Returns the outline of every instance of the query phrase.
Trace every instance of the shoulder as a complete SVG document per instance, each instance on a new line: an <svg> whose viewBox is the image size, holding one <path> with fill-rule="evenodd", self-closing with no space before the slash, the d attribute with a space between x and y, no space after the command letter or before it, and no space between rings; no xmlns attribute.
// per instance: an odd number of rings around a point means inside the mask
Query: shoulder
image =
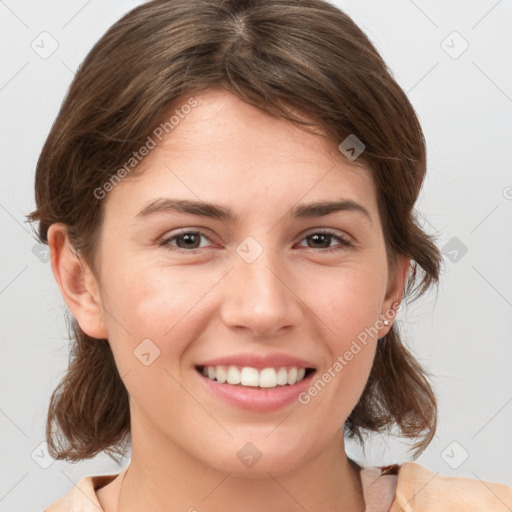
<svg viewBox="0 0 512 512"><path fill-rule="evenodd" d="M512 489L505 484L485 481L475 478L454 477L444 476L430 470L419 464L412 462L404 462L398 469L395 496L388 512L427 512L443 510L449 512L510 512L512 508Z"/></svg>
<svg viewBox="0 0 512 512"><path fill-rule="evenodd" d="M82 478L67 494L43 510L43 512L100 512L104 509L102 509L96 493L97 489L105 486L117 478L118 474L110 475L90 476Z"/></svg>

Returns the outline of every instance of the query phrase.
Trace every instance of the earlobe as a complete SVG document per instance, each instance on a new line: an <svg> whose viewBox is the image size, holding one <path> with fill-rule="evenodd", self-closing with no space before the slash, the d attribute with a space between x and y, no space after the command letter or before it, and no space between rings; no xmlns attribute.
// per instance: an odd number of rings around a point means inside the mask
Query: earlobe
<svg viewBox="0 0 512 512"><path fill-rule="evenodd" d="M403 299L404 291L410 271L411 265L411 259L402 255L397 256L396 270L394 280L391 284L383 304L383 309L381 315L382 320L389 320L389 325L385 326L379 333L379 337L385 336L389 331L394 323L397 311Z"/></svg>
<svg viewBox="0 0 512 512"><path fill-rule="evenodd" d="M72 246L65 225L61 223L56 223L51 225L48 231L48 243L50 250L50 260L53 273L62 295L68 307L83 331L91 337L101 339L109 339L104 320L103 308L100 300L98 283L94 275L85 261L81 259Z"/></svg>

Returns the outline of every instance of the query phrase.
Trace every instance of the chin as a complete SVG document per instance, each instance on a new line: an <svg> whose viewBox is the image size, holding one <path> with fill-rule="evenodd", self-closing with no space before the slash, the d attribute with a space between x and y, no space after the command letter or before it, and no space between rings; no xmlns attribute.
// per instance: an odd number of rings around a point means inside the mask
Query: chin
<svg viewBox="0 0 512 512"><path fill-rule="evenodd" d="M304 439L315 439L312 435L295 438L288 437L288 442L283 442L282 437L278 436L272 440L273 433L267 438L269 430L265 428L265 432L247 437L232 439L223 449L220 442L213 451L212 456L205 460L206 464L221 472L230 472L234 476L244 478L268 478L269 473L275 476L288 473L299 467L309 458L308 454L314 457L315 446L306 446ZM316 448L321 451L321 446Z"/></svg>

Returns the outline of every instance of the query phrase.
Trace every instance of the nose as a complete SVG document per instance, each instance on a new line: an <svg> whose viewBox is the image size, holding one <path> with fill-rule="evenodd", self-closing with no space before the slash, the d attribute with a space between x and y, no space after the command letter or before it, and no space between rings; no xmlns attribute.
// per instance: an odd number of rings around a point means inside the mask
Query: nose
<svg viewBox="0 0 512 512"><path fill-rule="evenodd" d="M277 335L279 331L299 325L303 315L304 303L297 294L298 282L297 273L292 272L278 256L270 254L266 249L256 260L250 263L241 258L237 257L234 268L229 273L223 289L223 301L221 307L221 316L224 323L227 327L249 330L253 336L264 337L269 337Z"/></svg>

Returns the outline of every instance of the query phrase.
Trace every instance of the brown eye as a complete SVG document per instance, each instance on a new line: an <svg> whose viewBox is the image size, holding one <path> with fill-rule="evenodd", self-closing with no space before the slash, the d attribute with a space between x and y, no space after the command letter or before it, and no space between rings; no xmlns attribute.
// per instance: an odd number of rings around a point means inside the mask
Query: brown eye
<svg viewBox="0 0 512 512"><path fill-rule="evenodd" d="M304 238L308 243L308 247L312 249L316 249L322 252L332 252L345 249L345 248L353 246L351 242L339 234L333 231L327 230L311 233ZM331 246L332 240L338 241L338 245Z"/></svg>
<svg viewBox="0 0 512 512"><path fill-rule="evenodd" d="M188 249L194 249L199 247L200 241L200 234L190 232L192 233L188 233L174 237L177 242L177 246L181 248ZM182 242L182 246L181 243L179 243Z"/></svg>
<svg viewBox="0 0 512 512"><path fill-rule="evenodd" d="M329 234L320 233L317 233L317 234L310 235L306 238L313 243L313 248L328 248L330 245L331 240L332 242L333 236ZM321 245L321 247L318 247L318 245Z"/></svg>
<svg viewBox="0 0 512 512"><path fill-rule="evenodd" d="M197 231L181 231L173 236L167 237L160 242L159 245L167 247L171 249L175 248L184 252L192 252L196 249L204 248L204 246L201 247L201 237L207 240L210 240L204 233Z"/></svg>

